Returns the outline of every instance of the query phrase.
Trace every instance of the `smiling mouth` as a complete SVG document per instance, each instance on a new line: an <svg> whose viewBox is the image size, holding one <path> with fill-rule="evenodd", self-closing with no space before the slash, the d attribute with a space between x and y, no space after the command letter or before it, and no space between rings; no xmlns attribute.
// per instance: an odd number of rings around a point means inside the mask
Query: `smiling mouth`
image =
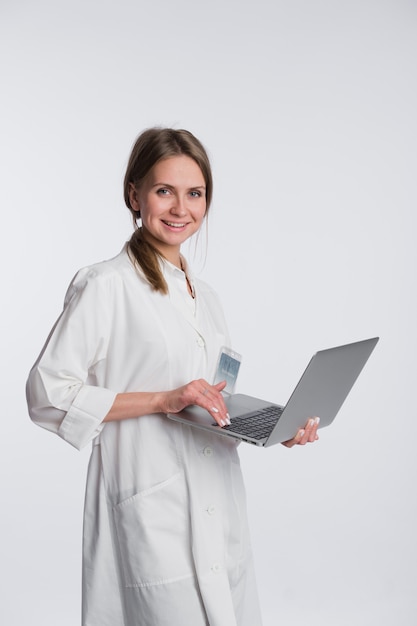
<svg viewBox="0 0 417 626"><path fill-rule="evenodd" d="M186 223L178 223L170 222L163 220L163 224L164 222L167 226L175 228L184 228L186 225Z"/></svg>

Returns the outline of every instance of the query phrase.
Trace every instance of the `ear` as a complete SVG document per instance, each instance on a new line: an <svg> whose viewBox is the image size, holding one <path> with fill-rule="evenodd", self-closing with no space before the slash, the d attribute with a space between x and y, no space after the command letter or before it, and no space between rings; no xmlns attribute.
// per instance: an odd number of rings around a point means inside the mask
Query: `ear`
<svg viewBox="0 0 417 626"><path fill-rule="evenodd" d="M138 213L138 217L140 216L140 212L139 195L137 190L133 183L129 183L129 198L130 204L133 210Z"/></svg>

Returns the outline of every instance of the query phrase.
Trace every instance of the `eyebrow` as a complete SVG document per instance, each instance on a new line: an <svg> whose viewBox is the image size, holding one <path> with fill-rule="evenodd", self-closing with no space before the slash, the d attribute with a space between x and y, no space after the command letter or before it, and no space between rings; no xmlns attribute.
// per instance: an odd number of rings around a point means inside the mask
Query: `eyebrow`
<svg viewBox="0 0 417 626"><path fill-rule="evenodd" d="M172 189L176 188L175 187L175 185L172 185L168 183L160 182L158 182L153 185L152 184L152 188L160 186L165 187ZM187 189L200 189L205 190L207 186L203 185L197 185L195 186L191 186Z"/></svg>

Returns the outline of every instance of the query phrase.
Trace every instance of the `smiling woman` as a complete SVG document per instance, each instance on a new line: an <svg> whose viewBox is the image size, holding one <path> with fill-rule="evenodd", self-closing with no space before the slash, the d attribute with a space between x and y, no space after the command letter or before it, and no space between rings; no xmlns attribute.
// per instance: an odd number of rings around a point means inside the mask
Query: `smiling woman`
<svg viewBox="0 0 417 626"><path fill-rule="evenodd" d="M136 230L118 257L80 270L68 290L64 309L28 379L27 394L31 419L78 448L93 442L85 499L83 559L83 626L257 626L261 625L246 514L245 495L235 441L168 420L166 413L175 413L192 404L202 407L220 427L231 423L222 394L226 381L212 384L220 351L231 343L218 297L208 285L193 276L180 252L181 244L199 229L208 212L212 191L210 166L202 144L187 131L152 129L140 135L133 149L125 179L125 200L134 218ZM302 430L291 443L305 443L316 439L317 425Z"/></svg>
<svg viewBox="0 0 417 626"><path fill-rule="evenodd" d="M166 256L177 267L185 268L185 263L180 258L178 246L198 230L207 214L211 203L213 184L210 162L203 146L189 131L166 128L150 128L140 135L133 146L124 180L124 195L125 201L132 214L135 231L129 244L129 251L155 290L168 293L167 285L160 270L159 255ZM166 241L165 237L171 232L179 238ZM140 218L142 227L137 226Z"/></svg>

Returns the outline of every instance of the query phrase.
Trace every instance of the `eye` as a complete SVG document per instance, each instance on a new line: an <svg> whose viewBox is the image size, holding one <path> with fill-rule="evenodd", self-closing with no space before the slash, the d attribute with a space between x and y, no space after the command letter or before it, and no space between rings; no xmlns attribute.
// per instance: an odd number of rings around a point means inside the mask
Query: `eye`
<svg viewBox="0 0 417 626"><path fill-rule="evenodd" d="M157 190L157 194L164 196L164 195L168 195L170 193L169 189L165 188L160 188Z"/></svg>
<svg viewBox="0 0 417 626"><path fill-rule="evenodd" d="M192 191L190 191L190 193L191 197L196 198L198 198L202 196L202 193L200 191L194 190Z"/></svg>

